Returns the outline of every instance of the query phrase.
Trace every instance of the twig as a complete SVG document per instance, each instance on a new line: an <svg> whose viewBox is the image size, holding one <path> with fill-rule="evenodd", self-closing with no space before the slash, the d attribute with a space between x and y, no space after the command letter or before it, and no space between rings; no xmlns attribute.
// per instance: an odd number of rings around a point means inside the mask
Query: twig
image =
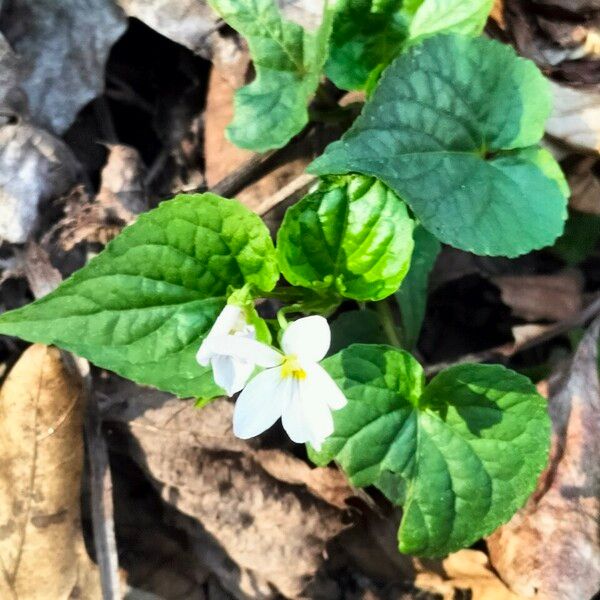
<svg viewBox="0 0 600 600"><path fill-rule="evenodd" d="M539 334L521 343L506 344L477 353L465 355L454 361L436 363L425 367L425 372L428 376L433 375L447 368L469 362L483 362L499 358L509 358L520 352L539 345L567 332L576 327L584 325L600 313L600 293L584 308L575 315L551 325Z"/></svg>
<svg viewBox="0 0 600 600"><path fill-rule="evenodd" d="M274 155L279 151L272 150L262 154L255 154L238 168L218 182L210 191L218 195L229 197L233 196L245 188L250 183L254 180L264 167L265 163Z"/></svg>
<svg viewBox="0 0 600 600"><path fill-rule="evenodd" d="M316 181L317 177L310 174L304 173L294 179L278 191L262 201L254 211L261 216L272 210L278 205L282 203L299 197L305 194L308 190Z"/></svg>
<svg viewBox="0 0 600 600"><path fill-rule="evenodd" d="M87 399L84 426L86 436L90 471L91 505L91 511L96 557L99 566L102 590L104 600L117 600L121 598L118 571L118 558L116 542L114 531L114 517L112 493L112 481L108 458L108 449L102 433L102 419L97 400L91 394L91 387L88 382L86 391ZM89 374L86 380L90 381Z"/></svg>

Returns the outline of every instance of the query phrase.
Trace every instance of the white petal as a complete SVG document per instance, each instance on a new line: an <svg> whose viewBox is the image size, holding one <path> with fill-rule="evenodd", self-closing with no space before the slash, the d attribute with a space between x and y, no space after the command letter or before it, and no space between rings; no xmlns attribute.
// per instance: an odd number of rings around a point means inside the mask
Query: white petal
<svg viewBox="0 0 600 600"><path fill-rule="evenodd" d="M308 385L310 389L310 393L320 400L324 401L332 410L337 410L342 408L347 405L347 400L342 391L323 367L316 363L302 364L306 374L305 386Z"/></svg>
<svg viewBox="0 0 600 600"><path fill-rule="evenodd" d="M242 336L227 335L212 338L208 344L210 351L214 354L229 356L263 367L273 367L281 364L283 357L279 352L267 345L259 341Z"/></svg>
<svg viewBox="0 0 600 600"><path fill-rule="evenodd" d="M231 396L242 389L254 370L254 364L227 356L216 355L211 359L211 363L214 379L217 385L224 389L229 396Z"/></svg>
<svg viewBox="0 0 600 600"><path fill-rule="evenodd" d="M210 334L216 335L227 335L235 328L242 317L242 311L241 307L235 305L227 304L223 309L217 318L211 329Z"/></svg>
<svg viewBox="0 0 600 600"><path fill-rule="evenodd" d="M292 441L299 443L310 442L318 451L323 441L333 432L334 428L330 410L326 402L316 397L313 393L312 387L307 380L295 381L297 387L283 408L282 424Z"/></svg>
<svg viewBox="0 0 600 600"><path fill-rule="evenodd" d="M228 335L236 326L242 315L242 309L234 305L226 305L218 316L209 332L203 341L196 355L197 362L202 366L207 366L215 353L212 351L212 341L217 337Z"/></svg>
<svg viewBox="0 0 600 600"><path fill-rule="evenodd" d="M309 433L299 394L299 381L292 378L286 378L293 383L293 388L287 401L283 407L282 420L282 424L290 439L296 443L304 443L309 440Z"/></svg>
<svg viewBox="0 0 600 600"><path fill-rule="evenodd" d="M210 341L208 335L203 341L196 355L196 360L201 366L205 367L209 365L210 361L213 356L213 354L210 348Z"/></svg>
<svg viewBox="0 0 600 600"><path fill-rule="evenodd" d="M319 451L323 441L333 433L334 429L334 424L330 409L324 401L313 396L308 386L300 384L300 397L304 410L307 428L309 432L309 437L308 441ZM306 384L307 380L301 383Z"/></svg>
<svg viewBox="0 0 600 600"><path fill-rule="evenodd" d="M329 348L331 340L331 333L327 320L321 316L316 315L305 317L292 322L285 330L282 337L282 347L285 354L292 354L297 356L301 361L314 362L318 362L324 358Z"/></svg>
<svg viewBox="0 0 600 600"><path fill-rule="evenodd" d="M256 436L271 427L281 415L282 407L288 398L284 382L281 377L279 368L273 368L264 371L255 376L242 391L236 402L233 418L233 430L235 435L243 440Z"/></svg>

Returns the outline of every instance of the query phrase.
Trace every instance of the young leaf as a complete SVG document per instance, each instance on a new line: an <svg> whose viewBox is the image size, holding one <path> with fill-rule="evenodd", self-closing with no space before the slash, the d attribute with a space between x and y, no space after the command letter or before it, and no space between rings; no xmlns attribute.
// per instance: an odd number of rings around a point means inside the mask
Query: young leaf
<svg viewBox="0 0 600 600"><path fill-rule="evenodd" d="M493 0L426 0L418 2L403 2L399 0L386 0L382 3L371 0L343 0L337 3L330 43L330 53L326 66L326 75L340 88L349 90L360 89L371 89L380 73L407 45L436 33L458 33L466 35L480 35L492 6Z"/></svg>
<svg viewBox="0 0 600 600"><path fill-rule="evenodd" d="M372 0L343 0L337 3L330 44L330 52L325 68L327 76L340 88L350 90L364 89L372 72L386 66L399 52L407 36L407 22L400 11L402 0L387 0L383 2Z"/></svg>
<svg viewBox="0 0 600 600"><path fill-rule="evenodd" d="M213 382L210 369L200 367L195 360L196 351L224 304L228 286L242 287L246 282L262 290L272 290L278 278L275 253L267 228L259 218L237 202L209 194L181 195L145 214L108 245L106 249L47 296L26 307L0 315L0 333L18 336L28 341L53 344L85 357L95 364L114 371L139 383L146 384L183 396L211 397L221 392Z"/></svg>
<svg viewBox="0 0 600 600"><path fill-rule="evenodd" d="M540 140L550 108L547 83L533 63L517 56L512 49L492 40L445 35L429 38L398 58L385 72L374 94L348 132L309 167L309 171L321 175L357 172L378 177L407 202L426 229L445 243L479 254L515 256L552 243L562 231L566 214L566 184L557 164L547 152L537 147L529 148Z"/></svg>
<svg viewBox="0 0 600 600"><path fill-rule="evenodd" d="M335 431L325 442L320 452L311 451L311 457L320 466L336 459L356 486L380 485L388 495L403 502L404 512L399 532L399 547L402 552L426 556L440 556L469 545L507 520L526 501L547 461L550 427L545 401L527 378L500 366L468 364L453 367L439 374L425 388L422 367L407 353L387 346L355 345L324 361L323 365L343 391L348 400L347 406L333 413Z"/></svg>
<svg viewBox="0 0 600 600"><path fill-rule="evenodd" d="M484 27L493 4L493 0L424 0L417 9L410 24L409 37L411 41L443 32L470 35L479 35Z"/></svg>
<svg viewBox="0 0 600 600"><path fill-rule="evenodd" d="M410 350L414 348L417 342L425 314L427 299L428 278L441 248L440 244L437 239L419 224L414 231L414 241L415 245L409 271L395 296L399 306L402 319L402 338L403 346Z"/></svg>
<svg viewBox="0 0 600 600"><path fill-rule="evenodd" d="M247 39L256 74L253 82L237 91L235 98L235 116L227 130L228 137L237 146L260 152L284 146L292 137L301 131L308 121L307 102L316 90L326 57L333 14L326 5L321 26L314 32L305 31L299 24L284 20L273 0L210 0L211 7L231 26Z"/></svg>
<svg viewBox="0 0 600 600"><path fill-rule="evenodd" d="M295 285L324 291L333 288L342 296L359 300L378 300L391 294L397 289L408 270L413 245L412 232L414 223L408 214L406 206L390 189L374 178L353 175L345 177L332 177L324 181L318 189L287 210L277 238L277 253L281 271L288 281Z"/></svg>

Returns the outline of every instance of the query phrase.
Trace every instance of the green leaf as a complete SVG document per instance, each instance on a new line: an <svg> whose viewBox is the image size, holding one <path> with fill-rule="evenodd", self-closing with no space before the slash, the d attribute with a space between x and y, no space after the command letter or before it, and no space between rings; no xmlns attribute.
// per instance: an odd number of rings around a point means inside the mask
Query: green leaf
<svg viewBox="0 0 600 600"><path fill-rule="evenodd" d="M450 35L429 38L395 60L385 72L378 87L358 118L341 140L329 145L324 154L309 166L309 171L321 175L357 172L378 177L406 201L425 228L445 243L479 254L515 256L551 244L562 231L566 214L565 184L559 167L547 152L533 145L540 140L550 108L547 83L533 62L517 57L512 48L491 40Z"/></svg>
<svg viewBox="0 0 600 600"><path fill-rule="evenodd" d="M479 35L483 29L493 5L493 0L424 0L417 9L411 22L409 36L411 41L439 33L456 33L466 35Z"/></svg>
<svg viewBox="0 0 600 600"><path fill-rule="evenodd" d="M298 24L284 20L273 0L210 0L211 6L227 23L247 39L256 74L255 79L248 85L238 90L235 96L235 116L227 130L228 137L237 146L260 152L282 147L308 123L307 102L316 90L326 57L334 12L325 7L322 24L315 32L306 31Z"/></svg>
<svg viewBox="0 0 600 600"><path fill-rule="evenodd" d="M386 66L399 52L407 36L407 22L400 11L402 0L342 0L337 3L330 45L330 54L325 68L327 76L340 88L350 90L365 89L372 72Z"/></svg>
<svg viewBox="0 0 600 600"><path fill-rule="evenodd" d="M408 270L413 245L412 234L414 223L408 215L407 207L390 189L374 178L353 175L346 177L333 177L323 181L318 189L287 210L277 238L277 254L282 273L291 284L325 292L333 288L342 296L359 300L378 300L391 294L397 289Z"/></svg>
<svg viewBox="0 0 600 600"><path fill-rule="evenodd" d="M141 216L86 266L64 282L53 292L32 304L0 316L0 333L18 336L28 341L55 345L87 358L93 363L136 381L183 396L211 397L221 391L213 382L210 370L199 366L195 359L196 351L224 305L228 286L241 287L247 283L266 291L273 288L278 278L274 248L267 229L260 218L238 203L212 194L178 196Z"/></svg>
<svg viewBox="0 0 600 600"><path fill-rule="evenodd" d="M318 453L311 449L311 457L320 466L334 460L341 464L354 486L381 485L385 493L404 502L403 518L399 532L399 547L402 552L426 556L440 556L470 545L508 520L534 490L537 478L546 464L549 445L550 423L545 402L528 379L501 366L468 364L452 367L441 373L425 387L422 368L411 355L388 346L355 345L322 362L349 400L347 406L333 413L335 430Z"/></svg>
<svg viewBox="0 0 600 600"><path fill-rule="evenodd" d="M328 354L332 355L352 344L359 343L374 344L385 343L387 340L383 326L378 315L375 311L368 309L362 310L352 310L341 313L336 319L331 322L331 345Z"/></svg>
<svg viewBox="0 0 600 600"><path fill-rule="evenodd" d="M370 90L381 72L408 44L437 33L458 33L466 35L480 35L494 0L430 0L408 3L401 0L343 0L337 4L330 44L330 52L326 67L326 74L339 88L350 90L366 89Z"/></svg>
<svg viewBox="0 0 600 600"><path fill-rule="evenodd" d="M419 224L414 231L414 248L409 271L400 288L395 294L399 306L402 319L402 338L403 346L410 350L416 346L425 314L426 307L429 275L441 250L441 246L437 239Z"/></svg>

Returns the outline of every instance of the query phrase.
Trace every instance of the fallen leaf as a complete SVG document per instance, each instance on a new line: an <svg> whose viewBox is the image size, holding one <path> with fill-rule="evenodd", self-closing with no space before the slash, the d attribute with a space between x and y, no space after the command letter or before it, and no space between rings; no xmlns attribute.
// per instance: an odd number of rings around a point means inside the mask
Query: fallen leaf
<svg viewBox="0 0 600 600"><path fill-rule="evenodd" d="M368 497L360 490L354 490L350 487L347 479L343 473L337 469L331 468L317 468L311 467L305 462L279 450L257 450L251 455L268 474L280 481L296 485L306 486L311 493L331 505L344 510L348 508L346 500L352 496L359 496L368 502Z"/></svg>
<svg viewBox="0 0 600 600"><path fill-rule="evenodd" d="M576 89L550 81L553 98L553 111L546 124L546 132L552 136L561 140L574 147L596 151L600 151L600 91L596 89Z"/></svg>
<svg viewBox="0 0 600 600"><path fill-rule="evenodd" d="M226 75L222 75L220 71L214 68L210 71L206 104L205 131L204 143L205 147L205 174L208 186L212 187L232 171L251 157L253 153L237 147L227 140L225 136L225 129L233 117L233 100L235 89L232 82L239 78L243 82L247 66L247 60L245 64L240 58L241 63L237 67L233 65L226 71Z"/></svg>
<svg viewBox="0 0 600 600"><path fill-rule="evenodd" d="M27 100L24 92L20 85L20 72L22 67L21 62L15 54L4 37L0 33L0 123L4 117L27 114Z"/></svg>
<svg viewBox="0 0 600 600"><path fill-rule="evenodd" d="M596 11L600 10L600 0L534 0L535 4L553 7L560 8L573 13L584 13L588 11Z"/></svg>
<svg viewBox="0 0 600 600"><path fill-rule="evenodd" d="M65 199L64 216L45 236L45 241L56 237L58 244L64 251L68 252L81 242L95 243L105 245L120 233L123 228L135 219L135 215L121 206L120 202L113 202L114 198L107 197L109 204L102 203L90 198L82 186L76 186Z"/></svg>
<svg viewBox="0 0 600 600"><path fill-rule="evenodd" d="M576 315L582 308L583 281L580 272L573 270L567 270L551 275L513 276L500 276L492 278L493 283L501 290L502 301L511 308L514 315L529 321L547 320L552 321L562 320Z"/></svg>
<svg viewBox="0 0 600 600"><path fill-rule="evenodd" d="M27 246L23 255L24 274L29 284L30 289L34 297L38 299L46 295L55 289L62 281L62 275L51 263L48 253L41 246L31 241Z"/></svg>
<svg viewBox="0 0 600 600"><path fill-rule="evenodd" d="M600 162L597 156L579 156L569 167L566 171L571 194L569 201L570 208L586 214L600 215Z"/></svg>
<svg viewBox="0 0 600 600"><path fill-rule="evenodd" d="M205 1L201 0L115 0L127 16L137 18L148 26L164 36L184 46L206 58L210 58L211 50L208 41L209 35L216 27L219 19Z"/></svg>
<svg viewBox="0 0 600 600"><path fill-rule="evenodd" d="M148 209L148 205L144 183L145 168L138 151L134 148L123 144L108 144L109 154L101 173L101 183L97 198L98 202L106 206L115 206L120 205L124 211L129 211L132 217Z"/></svg>
<svg viewBox="0 0 600 600"><path fill-rule="evenodd" d="M110 397L116 402L107 415L116 451L127 451L140 467L148 472L164 500L186 516L179 524L202 546L207 533L216 540L228 557L230 575L225 583L222 579L227 569L222 557L215 556L211 569L218 570L223 584L238 597L259 598L276 596L270 590L272 586L285 596L293 598L300 594L322 563L325 544L345 527L342 519L344 512L311 493L293 458L289 461L296 471L294 484L273 477L275 454L257 455L252 444L235 438L231 431L233 405L225 400L216 401L199 410L190 402L151 392L129 397L123 405L113 393ZM334 477L328 493L330 501L340 504L340 482ZM128 431L129 443L123 441L118 432ZM322 479L317 485L312 479L312 488L325 489ZM347 487L347 495L354 492Z"/></svg>
<svg viewBox="0 0 600 600"><path fill-rule="evenodd" d="M549 409L553 423L553 436L549 466L541 476L536 490L525 507L518 512L509 523L500 528L487 540L492 565L514 591L528 598L539 598L545 600L581 600L591 598L600 588L600 467L600 387L598 377L598 335L600 328L600 320L596 320L587 332L567 369L556 373L549 381Z"/></svg>
<svg viewBox="0 0 600 600"><path fill-rule="evenodd" d="M161 598L172 600L206 600L202 587L209 576L209 570L201 564L190 550L185 536L180 531L166 523L162 502L140 470L126 461L120 460L112 468L115 527L118 543L120 568L124 573L123 588L127 588L125 598L145 598L137 592L151 593L154 600Z"/></svg>
<svg viewBox="0 0 600 600"><path fill-rule="evenodd" d="M228 175L253 157L254 153L239 148L225 138L225 129L233 117L233 98L235 90L231 82L235 78L230 68L226 77L222 76L218 70L212 69L210 77L206 103L205 122L205 136L204 140L206 163L205 173L208 186L212 187ZM258 210L265 200L302 174L310 159L309 155L303 156L301 153L287 157L287 162L272 169L269 174L250 184L242 191L236 194L236 198L242 202L252 210ZM245 69L246 65L241 61L238 69Z"/></svg>
<svg viewBox="0 0 600 600"><path fill-rule="evenodd" d="M430 592L440 594L444 600L453 600L458 597L461 592L468 591L470 600L522 600L522 596L517 595L509 590L499 577L491 569L488 558L482 551L465 549L450 555L442 562L443 573L425 570L418 573L415 582L416 586Z"/></svg>
<svg viewBox="0 0 600 600"><path fill-rule="evenodd" d="M70 598L92 599L101 598L98 571L87 556L81 532L80 515L80 487L84 456L82 430L82 388L79 379L65 368L58 349L35 345L26 350L8 376L0 393L0 542L0 564L3 574L0 580L0 598L14 598L66 600Z"/></svg>
<svg viewBox="0 0 600 600"><path fill-rule="evenodd" d="M556 0L525 2L518 0L504 0L505 9L503 13L505 24L504 31L520 54L535 61L544 72L555 79L577 85L597 85L600 66L600 40L597 16L584 7L585 0Z"/></svg>
<svg viewBox="0 0 600 600"><path fill-rule="evenodd" d="M67 130L82 107L101 93L104 87L104 69L110 48L126 29L126 20L111 0L60 0L5 0L2 7L0 28L15 51L22 59L28 70L21 83L27 95L32 119L39 125L60 134Z"/></svg>
<svg viewBox="0 0 600 600"><path fill-rule="evenodd" d="M38 206L41 202L57 197L66 192L75 181L76 173L76 163L71 151L62 141L43 130L27 123L19 123L0 126L0 238L12 243L24 243L36 225Z"/></svg>

